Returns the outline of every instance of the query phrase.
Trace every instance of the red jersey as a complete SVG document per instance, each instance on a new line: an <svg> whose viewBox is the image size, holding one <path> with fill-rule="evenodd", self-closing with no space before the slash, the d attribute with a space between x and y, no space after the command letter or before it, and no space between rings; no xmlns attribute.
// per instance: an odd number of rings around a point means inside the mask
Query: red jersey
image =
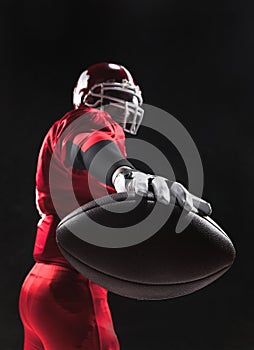
<svg viewBox="0 0 254 350"><path fill-rule="evenodd" d="M41 147L38 159L36 177L36 196L37 208L41 216L41 219L38 224L33 254L35 261L42 262L49 262L57 264L71 266L59 251L56 241L56 228L60 220L66 215L78 207L96 198L103 196L108 193L114 193L115 189L99 181L94 177L85 169L79 169L74 167L74 160L71 154L73 149L73 145L84 152L96 143L105 140L115 142L120 150L124 158L126 158L125 141L124 129L114 122L108 113L92 108L82 107L78 109L70 111L52 125L45 137Z"/></svg>

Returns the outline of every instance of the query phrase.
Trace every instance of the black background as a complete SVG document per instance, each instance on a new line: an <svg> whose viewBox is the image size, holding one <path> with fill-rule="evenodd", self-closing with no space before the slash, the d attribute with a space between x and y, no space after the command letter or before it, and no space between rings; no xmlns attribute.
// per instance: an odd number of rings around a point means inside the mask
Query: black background
<svg viewBox="0 0 254 350"><path fill-rule="evenodd" d="M111 61L125 65L131 71L142 88L145 102L161 108L171 113L184 125L192 136L200 152L205 174L204 198L209 199L213 206L213 217L229 234L237 250L237 258L232 268L224 276L208 287L186 297L164 301L137 301L110 294L109 299L115 326L123 350L159 349L182 350L250 350L254 348L253 283L253 203L252 194L253 162L253 133L254 33L253 18L254 4L250 1L165 1L56 1L28 0L21 2L5 0L0 3L1 69L1 212L2 216L1 245L2 254L1 293L1 350L22 349L23 335L22 325L18 315L18 296L22 282L33 263L32 252L38 215L34 203L34 178L37 155L43 138L50 125L72 107L72 89L78 76L87 66L96 62ZM178 180L184 182L185 175L175 162L174 169L179 176Z"/></svg>

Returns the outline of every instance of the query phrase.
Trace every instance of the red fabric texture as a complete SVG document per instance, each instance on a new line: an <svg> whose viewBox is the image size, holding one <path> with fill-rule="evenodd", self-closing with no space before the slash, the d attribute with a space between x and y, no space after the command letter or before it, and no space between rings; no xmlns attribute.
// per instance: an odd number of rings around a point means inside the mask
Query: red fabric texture
<svg viewBox="0 0 254 350"><path fill-rule="evenodd" d="M76 110L70 111L52 125L45 137L41 147L38 159L36 177L36 193L37 207L42 219L38 223L33 253L35 264L27 276L21 288L19 307L21 317L24 327L24 350L72 350L76 349L87 350L119 350L119 343L115 334L107 299L107 291L78 273L63 256L58 248L56 241L56 227L61 219L79 206L109 193L116 192L112 187L107 186L88 174L87 170L74 169L69 161L68 146L70 142L85 151L95 143L102 140L110 140L116 143L125 158L126 157L124 131L107 113L96 109L83 107Z"/></svg>
<svg viewBox="0 0 254 350"><path fill-rule="evenodd" d="M74 270L61 266L50 264L36 263L32 268L23 283L20 294L19 305L20 314L24 327L24 350L72 350L76 349L85 350L120 350L119 343L113 325L110 311L107 300L107 291L86 278Z"/></svg>

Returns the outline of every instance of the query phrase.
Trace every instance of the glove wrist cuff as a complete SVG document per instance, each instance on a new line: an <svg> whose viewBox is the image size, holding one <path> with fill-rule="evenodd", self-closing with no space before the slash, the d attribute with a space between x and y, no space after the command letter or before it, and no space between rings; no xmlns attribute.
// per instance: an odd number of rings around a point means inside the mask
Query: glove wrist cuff
<svg viewBox="0 0 254 350"><path fill-rule="evenodd" d="M133 170L134 170L136 169L132 168L126 166L122 166L124 167L120 167L113 173L112 178L112 183L114 184L116 179L120 174L124 176L124 178L132 178Z"/></svg>
<svg viewBox="0 0 254 350"><path fill-rule="evenodd" d="M124 179L133 179L134 175L133 177L133 172L137 171L136 169L127 168L123 169L120 173L126 178Z"/></svg>

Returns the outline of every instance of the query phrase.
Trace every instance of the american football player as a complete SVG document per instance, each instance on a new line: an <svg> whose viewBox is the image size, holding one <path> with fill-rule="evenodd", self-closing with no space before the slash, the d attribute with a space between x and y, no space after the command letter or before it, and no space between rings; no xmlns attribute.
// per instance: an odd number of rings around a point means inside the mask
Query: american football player
<svg viewBox="0 0 254 350"><path fill-rule="evenodd" d="M61 218L76 208L76 203L72 202L70 192L74 191L78 204L82 205L105 194L105 188L109 194L116 192L131 191L144 196L151 187L157 200L167 205L173 197L178 201L179 205L190 211L200 212L209 216L211 209L209 203L192 195L179 183L170 181L164 177L148 174L138 170L128 161L125 146L125 132L136 134L143 118L142 99L141 91L129 71L119 64L105 62L92 65L81 74L74 89L73 96L74 108L53 124L44 138L38 157L36 177L36 202L41 218L38 224L33 253L35 263L25 279L20 292L19 309L24 328L24 350L71 350L78 349L101 350L119 350L120 346L114 327L105 289L83 276L73 268L60 252L55 240L56 228ZM53 167L55 181L49 181L49 167ZM50 186L54 186L54 193L59 193L59 198L52 200ZM102 155L99 162L94 160L99 151ZM82 116L82 123L72 123ZM71 173L72 185L66 180Z"/></svg>

